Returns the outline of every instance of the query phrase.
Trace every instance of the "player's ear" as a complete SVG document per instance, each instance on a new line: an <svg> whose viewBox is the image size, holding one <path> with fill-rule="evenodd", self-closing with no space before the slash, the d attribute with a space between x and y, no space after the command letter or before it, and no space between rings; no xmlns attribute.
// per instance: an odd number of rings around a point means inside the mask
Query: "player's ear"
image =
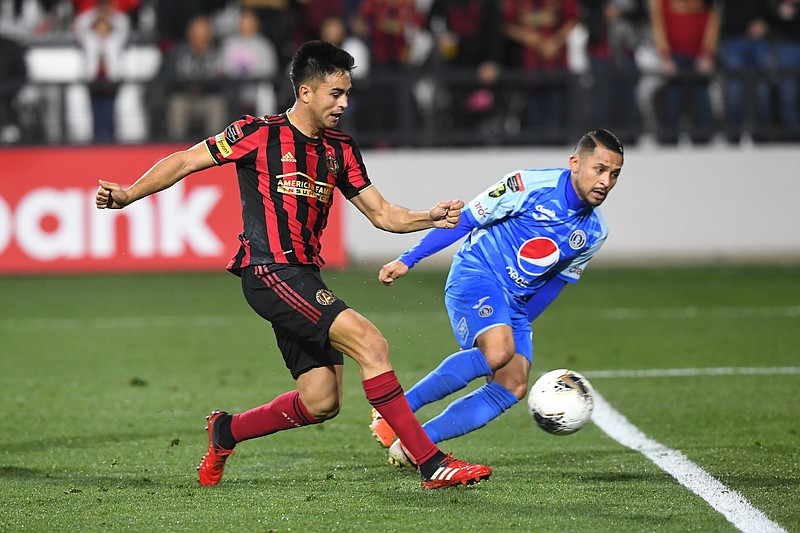
<svg viewBox="0 0 800 533"><path fill-rule="evenodd" d="M312 90L311 87L305 84L301 84L299 88L298 93L298 97L303 103L307 104L310 102Z"/></svg>
<svg viewBox="0 0 800 533"><path fill-rule="evenodd" d="M570 157L569 162L570 166L570 170L575 173L577 173L580 161L580 157L575 153L573 153Z"/></svg>

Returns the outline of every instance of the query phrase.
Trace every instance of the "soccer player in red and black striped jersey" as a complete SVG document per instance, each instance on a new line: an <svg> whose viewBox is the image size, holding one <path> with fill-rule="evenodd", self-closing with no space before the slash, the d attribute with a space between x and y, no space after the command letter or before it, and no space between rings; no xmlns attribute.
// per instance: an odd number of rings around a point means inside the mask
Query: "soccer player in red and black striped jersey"
<svg viewBox="0 0 800 533"><path fill-rule="evenodd" d="M455 228L464 202L459 200L443 201L426 211L413 211L386 201L369 179L359 149L351 137L335 128L348 105L354 59L347 52L327 42L311 41L301 46L292 58L290 76L297 100L284 114L241 118L217 135L163 158L128 188L100 179L95 204L100 209L120 209L139 199L168 188L190 174L219 164L236 163L242 203L243 231L239 237L240 247L227 269L240 276L245 299L258 314L271 323L286 365L296 382L296 389L282 394L266 404L236 415L214 410L208 418L209 447L198 469L200 485L216 485L221 479L226 460L237 443L283 430L322 422L338 415L342 393L343 352L358 363L367 400L389 423L419 465L423 488L435 489L477 482L492 475L489 467L471 464L442 453L427 435L412 412L390 363L388 343L376 327L331 292L320 277L320 240L337 187L378 229L401 234L431 228Z"/></svg>

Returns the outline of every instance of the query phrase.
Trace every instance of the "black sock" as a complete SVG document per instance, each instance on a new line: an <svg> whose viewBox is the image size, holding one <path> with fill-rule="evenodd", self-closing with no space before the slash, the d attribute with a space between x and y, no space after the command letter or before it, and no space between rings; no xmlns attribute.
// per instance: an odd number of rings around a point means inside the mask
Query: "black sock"
<svg viewBox="0 0 800 533"><path fill-rule="evenodd" d="M421 474L423 478L428 479L435 473L439 466L439 463L446 457L444 453L440 450L438 450L435 455L423 463L419 465L419 469Z"/></svg>
<svg viewBox="0 0 800 533"><path fill-rule="evenodd" d="M218 440L217 445L222 448L230 450L234 448L237 442L233 437L231 429L232 415L224 415L219 417L216 422L217 426L217 432Z"/></svg>

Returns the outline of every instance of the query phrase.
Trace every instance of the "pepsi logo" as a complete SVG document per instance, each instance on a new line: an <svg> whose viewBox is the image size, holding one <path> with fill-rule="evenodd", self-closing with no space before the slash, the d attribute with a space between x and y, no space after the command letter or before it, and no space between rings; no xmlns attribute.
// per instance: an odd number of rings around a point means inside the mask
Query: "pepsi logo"
<svg viewBox="0 0 800 533"><path fill-rule="evenodd" d="M560 253L557 245L552 239L545 237L536 237L525 242L519 249L517 255L517 262L520 269L527 274L533 276L538 276L544 273L560 259Z"/></svg>

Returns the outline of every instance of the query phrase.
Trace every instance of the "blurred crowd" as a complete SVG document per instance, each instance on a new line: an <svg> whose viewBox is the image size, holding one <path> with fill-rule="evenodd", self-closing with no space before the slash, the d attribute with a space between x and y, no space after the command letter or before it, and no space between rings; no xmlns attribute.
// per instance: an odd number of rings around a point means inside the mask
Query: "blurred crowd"
<svg viewBox="0 0 800 533"><path fill-rule="evenodd" d="M587 128L605 127L616 131L624 141L636 143L646 137L663 144L800 140L800 1L789 0L0 0L0 144L77 141L75 135L52 136L49 129L69 130L70 116L77 114L91 125L81 142L184 141L218 132L239 115L283 112L294 98L285 71L294 49L305 40L325 39L346 49L356 58L353 96L342 128L356 130L363 145L474 145L508 143L541 144L565 143ZM34 60L33 52L60 48L79 52L80 60L65 79L48 78L48 73L73 68ZM153 69L138 66L130 51L151 50ZM143 126L131 135L134 119L119 110L126 107ZM71 111L70 102L89 102ZM61 103L54 111L41 103Z"/></svg>

